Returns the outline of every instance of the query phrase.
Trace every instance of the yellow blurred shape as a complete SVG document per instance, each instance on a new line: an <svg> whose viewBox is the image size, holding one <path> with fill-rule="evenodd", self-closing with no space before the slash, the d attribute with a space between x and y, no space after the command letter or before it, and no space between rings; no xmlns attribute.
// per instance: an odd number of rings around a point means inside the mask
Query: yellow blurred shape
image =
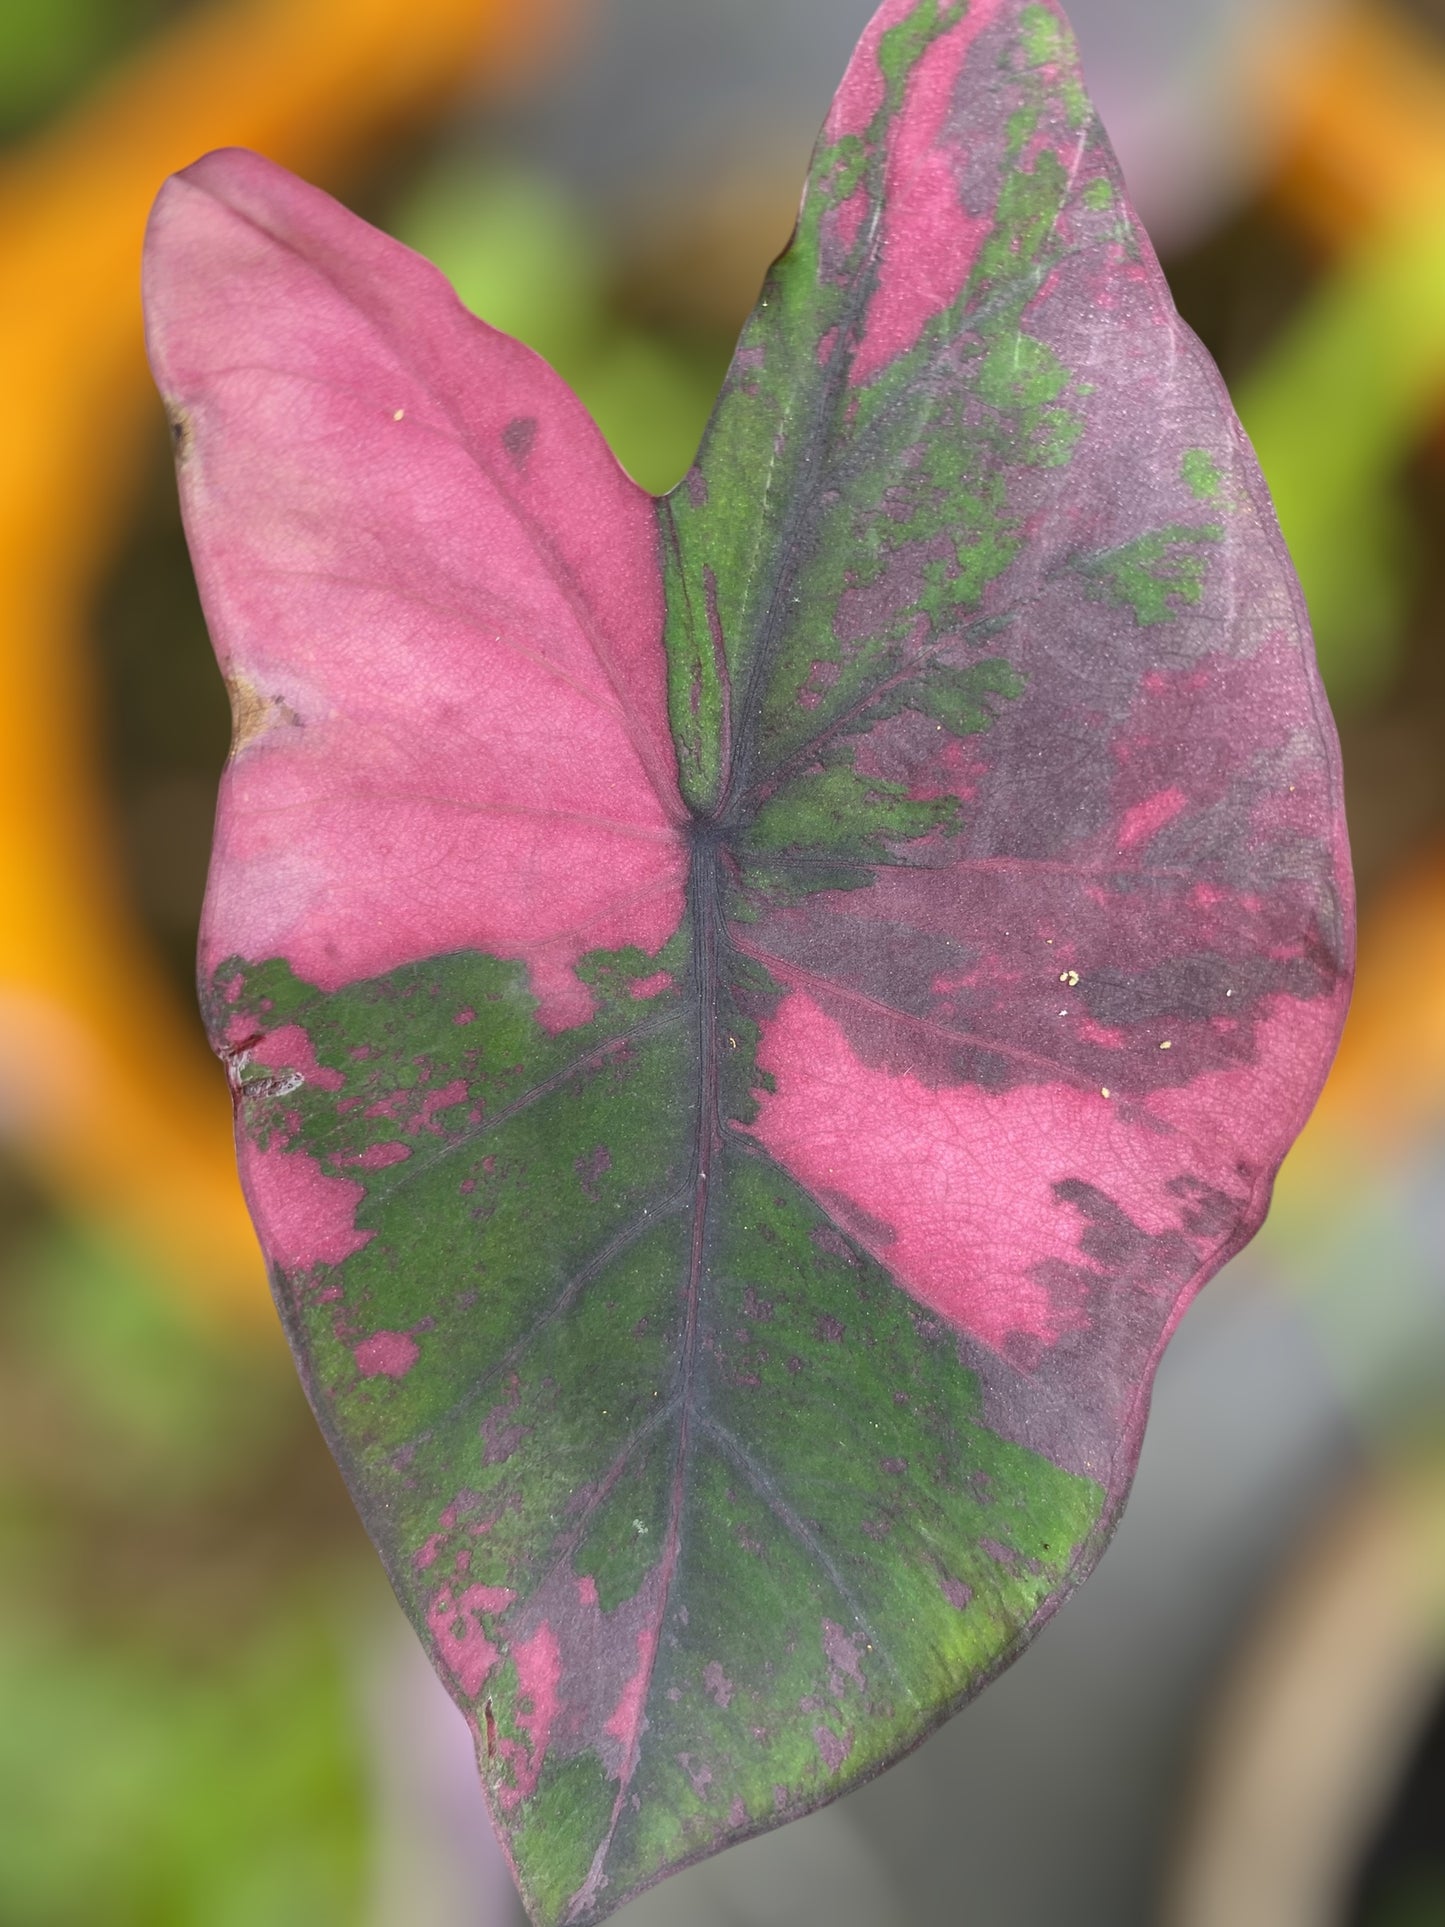
<svg viewBox="0 0 1445 1927"><path fill-rule="evenodd" d="M234 1175L225 1080L203 1051L198 1024L177 1010L122 891L102 798L86 631L95 577L123 533L147 416L158 407L144 366L138 299L138 260L147 210L163 178L215 145L249 145L304 173L330 181L470 77L505 76L546 46L563 0L237 0L199 10L0 170L0 894L0 1120L20 1156L55 1195L131 1236L194 1301L258 1311L266 1305L261 1267Z"/></svg>

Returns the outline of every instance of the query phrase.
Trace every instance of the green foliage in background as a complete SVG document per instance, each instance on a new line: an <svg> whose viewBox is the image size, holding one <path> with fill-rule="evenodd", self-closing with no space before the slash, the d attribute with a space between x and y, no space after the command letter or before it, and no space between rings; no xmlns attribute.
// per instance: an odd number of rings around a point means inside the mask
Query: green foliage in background
<svg viewBox="0 0 1445 1927"><path fill-rule="evenodd" d="M351 1927L360 1918L368 1839L365 1769L351 1678L355 1612L335 1610L334 1595L347 1593L343 1554L301 1559L283 1547L285 1469L305 1414L275 1355L196 1327L104 1241L72 1231L48 1232L8 1267L0 1326L0 1558L7 1576L0 1612L0 1921L42 1927Z"/></svg>
<svg viewBox="0 0 1445 1927"><path fill-rule="evenodd" d="M693 459L731 351L731 341L691 342L642 329L617 314L605 244L580 207L547 175L510 165L453 157L430 170L387 223L396 236L425 255L449 277L465 304L492 325L521 339L543 356L581 397L629 474L654 493L664 493L681 477Z"/></svg>
<svg viewBox="0 0 1445 1927"><path fill-rule="evenodd" d="M1414 579L1412 530L1402 497L1404 465L1427 436L1445 387L1445 227L1423 213L1376 241L1327 280L1237 392L1236 401L1269 482L1311 611L1320 663L1333 702L1347 710L1389 695L1400 668L1402 631Z"/></svg>
<svg viewBox="0 0 1445 1927"><path fill-rule="evenodd" d="M166 20L183 10L184 0L4 0L0 7L0 141L26 131L65 103L71 95L100 76L107 67Z"/></svg>

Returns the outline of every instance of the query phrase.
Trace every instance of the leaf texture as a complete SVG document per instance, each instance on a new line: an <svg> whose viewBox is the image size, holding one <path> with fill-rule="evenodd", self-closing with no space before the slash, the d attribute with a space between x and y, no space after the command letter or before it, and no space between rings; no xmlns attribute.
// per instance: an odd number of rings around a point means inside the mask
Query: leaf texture
<svg viewBox="0 0 1445 1927"><path fill-rule="evenodd" d="M1259 1225L1274 1170L1316 1096L1344 1014L1353 937L1336 751L1299 597L1258 472L1212 365L1177 317L1081 86L1069 30L1050 4L888 0L865 33L814 157L795 240L764 286L693 471L661 502L626 480L578 403L534 355L466 314L428 265L255 155L212 154L165 187L147 246L150 352L175 428L188 533L236 718L202 938L203 1004L235 1089L242 1175L309 1395L407 1610L473 1729L490 1803L537 1921L596 1921L666 1872L827 1800L896 1759L1009 1662L1097 1559L1128 1492L1157 1356L1193 1292Z"/></svg>

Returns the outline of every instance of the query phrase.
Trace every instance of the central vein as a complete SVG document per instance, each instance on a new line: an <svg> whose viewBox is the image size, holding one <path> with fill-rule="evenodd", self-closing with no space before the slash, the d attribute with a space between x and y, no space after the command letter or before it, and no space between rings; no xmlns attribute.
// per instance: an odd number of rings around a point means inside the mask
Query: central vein
<svg viewBox="0 0 1445 1927"><path fill-rule="evenodd" d="M713 826L703 819L695 827L688 889L693 915L693 975L697 986L696 1039L698 1071L698 1100L691 1228L685 1296L685 1318L679 1385L684 1410L681 1452L685 1450L687 1412L692 1396L711 1197L722 1143L719 1085L719 983L722 913L720 899L721 867L719 843Z"/></svg>

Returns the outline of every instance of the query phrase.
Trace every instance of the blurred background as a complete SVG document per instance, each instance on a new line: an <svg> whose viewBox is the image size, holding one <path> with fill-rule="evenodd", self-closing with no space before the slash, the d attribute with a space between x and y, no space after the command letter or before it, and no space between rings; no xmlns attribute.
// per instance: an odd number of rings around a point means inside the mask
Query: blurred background
<svg viewBox="0 0 1445 1927"><path fill-rule="evenodd" d="M227 720L179 533L165 432L141 357L136 275L145 210L163 175L217 144L258 146L440 262L471 306L542 350L586 399L628 469L659 491L683 473L765 264L786 240L808 151L871 0L3 0L0 37L0 1927L515 1927L520 1917L476 1789L467 1736L405 1627L311 1422L281 1343L231 1173L228 1097L193 1014L192 948ZM633 1927L1325 1927L1441 1927L1445 1920L1445 0L1076 0L1087 74L1185 314L1217 357L1258 447L1308 591L1342 735L1361 898L1360 988L1340 1061L1259 1238L1191 1310L1164 1365L1133 1504L1102 1568L1018 1668L899 1768L846 1802L665 1884L620 1918Z"/></svg>

